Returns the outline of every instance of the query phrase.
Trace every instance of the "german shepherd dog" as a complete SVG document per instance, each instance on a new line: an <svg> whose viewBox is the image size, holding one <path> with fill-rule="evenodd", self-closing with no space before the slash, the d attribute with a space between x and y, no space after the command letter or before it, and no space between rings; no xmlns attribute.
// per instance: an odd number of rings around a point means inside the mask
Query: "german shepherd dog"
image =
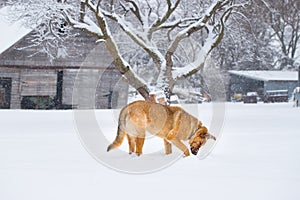
<svg viewBox="0 0 300 200"><path fill-rule="evenodd" d="M142 150L146 133L146 131L164 139L165 151L166 155L172 153L171 143L173 144L183 152L185 156L190 156L189 150L186 145L182 141L188 140L192 154L197 155L199 148L205 144L208 139L216 140L216 138L208 132L207 128L196 118L189 114L180 107L168 106L148 101L136 101L129 104L122 109L119 116L117 135L113 143L108 146L107 151L109 151L121 145L125 136L127 136L129 147L129 154L135 152L138 156L142 154Z"/></svg>

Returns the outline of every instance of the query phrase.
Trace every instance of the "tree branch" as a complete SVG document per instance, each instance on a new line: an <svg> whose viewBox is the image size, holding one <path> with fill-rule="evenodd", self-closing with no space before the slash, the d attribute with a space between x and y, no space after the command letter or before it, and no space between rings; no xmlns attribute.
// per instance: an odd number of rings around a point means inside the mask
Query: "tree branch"
<svg viewBox="0 0 300 200"><path fill-rule="evenodd" d="M122 29L132 40L149 54L158 68L160 68L162 63L164 62L164 58L162 54L160 52L151 42L139 35L137 30L134 30L132 25L128 25L126 21L124 21L124 19L120 17L115 13L111 13L102 10L101 12L106 16L118 23L118 24Z"/></svg>
<svg viewBox="0 0 300 200"><path fill-rule="evenodd" d="M219 0L220 1L217 1L203 17L186 28L177 34L177 35L173 41L170 45L167 51L168 52L175 52L178 46L179 42L180 42L185 38L186 38L196 31L198 31L206 26L206 24L208 21L217 10L220 9L221 6L223 1Z"/></svg>
<svg viewBox="0 0 300 200"><path fill-rule="evenodd" d="M144 23L142 19L142 15L140 11L139 6L132 0L123 0L128 3L129 3L134 7L130 7L130 11L135 15L138 20L142 25L143 27L144 25Z"/></svg>
<svg viewBox="0 0 300 200"><path fill-rule="evenodd" d="M147 101L149 98L149 90L145 82L138 78L133 71L130 66L123 58L119 51L117 46L111 34L104 16L105 15L101 12L100 5L99 3L95 9L95 6L90 2L88 2L87 6L95 13L98 23L99 26L103 34L103 38L105 39L106 48L109 52L110 54L113 58L115 66L119 69L120 72L128 82L131 86L133 86Z"/></svg>
<svg viewBox="0 0 300 200"><path fill-rule="evenodd" d="M66 18L67 20L69 25L76 29L78 29L85 32L90 35L98 39L103 39L103 36L101 30L94 24L92 20L85 16L85 17L79 21L74 20L69 14L65 12Z"/></svg>
<svg viewBox="0 0 300 200"><path fill-rule="evenodd" d="M166 12L162 18L160 19L158 18L151 26L149 30L148 37L150 39L152 38L152 34L157 30L159 30L159 27L168 20L174 11L175 11L179 4L181 0L177 0L174 4L174 6L172 6L172 4L171 0L167 0L168 8Z"/></svg>
<svg viewBox="0 0 300 200"><path fill-rule="evenodd" d="M225 29L225 23L230 15L232 11L233 7L229 7L221 16L218 24L213 26L209 26L207 27L209 31L208 34L209 34L205 44L202 49L199 53L196 60L192 63L191 63L184 67L176 70L173 74L174 81L175 80L183 79L194 74L200 70L204 65L205 61L207 57L210 53L221 41L224 35ZM216 28L219 27L219 29L218 33L213 33L217 31Z"/></svg>
<svg viewBox="0 0 300 200"><path fill-rule="evenodd" d="M80 2L80 17L79 21L82 22L83 22L86 10L85 12L85 2Z"/></svg>

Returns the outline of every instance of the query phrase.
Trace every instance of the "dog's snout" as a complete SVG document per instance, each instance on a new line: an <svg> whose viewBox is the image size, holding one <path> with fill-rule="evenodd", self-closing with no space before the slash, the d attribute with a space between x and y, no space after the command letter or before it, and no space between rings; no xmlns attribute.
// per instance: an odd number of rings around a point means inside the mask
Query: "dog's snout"
<svg viewBox="0 0 300 200"><path fill-rule="evenodd" d="M197 155L199 149L195 149L194 147L191 147L191 152L193 155Z"/></svg>
<svg viewBox="0 0 300 200"><path fill-rule="evenodd" d="M194 155L197 155L198 151L192 151L193 156Z"/></svg>

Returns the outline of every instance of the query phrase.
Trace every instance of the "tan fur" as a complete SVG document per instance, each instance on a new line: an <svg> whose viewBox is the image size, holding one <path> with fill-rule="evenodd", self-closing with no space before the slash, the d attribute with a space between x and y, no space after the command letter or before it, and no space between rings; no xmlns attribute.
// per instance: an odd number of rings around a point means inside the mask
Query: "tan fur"
<svg viewBox="0 0 300 200"><path fill-rule="evenodd" d="M113 143L107 148L107 152L121 145L125 136L127 136L129 147L129 152L130 154L134 152L138 155L141 155L145 137L146 131L164 139L165 151L166 155L172 153L171 143L173 144L183 152L185 156L190 156L189 150L185 144L181 141L189 141L191 152L196 155L200 147L204 145L208 139L212 139L216 140L216 138L210 134L205 126L197 119L179 107L167 106L147 101L136 101L124 107L120 112L117 136Z"/></svg>

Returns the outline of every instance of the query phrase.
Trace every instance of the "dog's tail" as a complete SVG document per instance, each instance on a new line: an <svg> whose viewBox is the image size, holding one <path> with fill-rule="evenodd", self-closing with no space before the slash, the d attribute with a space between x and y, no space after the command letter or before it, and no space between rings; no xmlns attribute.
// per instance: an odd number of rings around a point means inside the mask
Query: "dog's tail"
<svg viewBox="0 0 300 200"><path fill-rule="evenodd" d="M107 152L120 146L122 143L126 135L126 131L125 133L124 129L126 125L127 109L122 109L120 114L119 117L118 126L117 135L115 139L112 144L109 145L107 149Z"/></svg>
<svg viewBox="0 0 300 200"><path fill-rule="evenodd" d="M121 130L121 129L119 125L117 135L115 139L112 144L109 145L107 149L107 152L120 146L122 143L126 134L125 132Z"/></svg>

